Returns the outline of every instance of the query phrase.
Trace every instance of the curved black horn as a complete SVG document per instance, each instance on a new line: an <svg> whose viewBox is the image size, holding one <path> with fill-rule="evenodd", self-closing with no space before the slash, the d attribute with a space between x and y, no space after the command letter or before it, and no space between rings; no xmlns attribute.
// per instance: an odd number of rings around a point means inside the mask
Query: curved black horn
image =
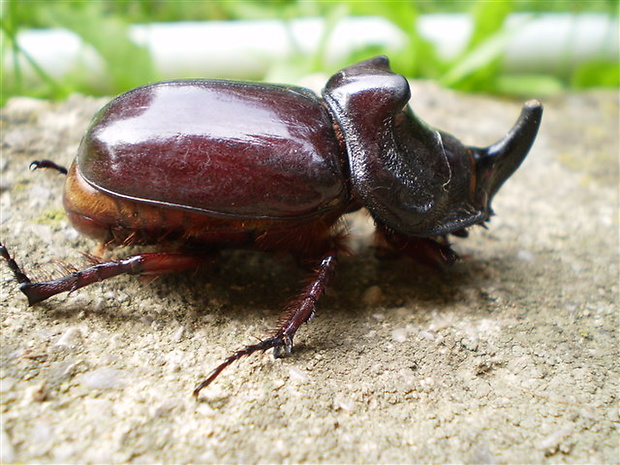
<svg viewBox="0 0 620 465"><path fill-rule="evenodd" d="M479 188L484 190L489 201L506 180L511 176L524 160L535 140L541 121L543 109L541 103L536 100L530 100L524 104L520 115L516 123L504 138L487 148L477 148L473 149L476 166L477 177Z"/></svg>

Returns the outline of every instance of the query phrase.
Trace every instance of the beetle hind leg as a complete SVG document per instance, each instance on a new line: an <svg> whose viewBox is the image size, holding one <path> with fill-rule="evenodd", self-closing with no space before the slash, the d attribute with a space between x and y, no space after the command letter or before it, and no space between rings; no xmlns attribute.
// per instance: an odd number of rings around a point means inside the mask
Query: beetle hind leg
<svg viewBox="0 0 620 465"><path fill-rule="evenodd" d="M211 255L192 255L188 253L179 253L159 252L139 254L123 259L97 263L84 269L75 271L57 279L43 282L33 282L21 269L2 244L0 244L0 256L6 261L19 285L20 290L27 296L29 305L31 306L57 294L74 291L90 284L123 274L140 275L157 275L195 268L206 261L211 260Z"/></svg>
<svg viewBox="0 0 620 465"><path fill-rule="evenodd" d="M26 284L31 283L30 278L23 272L21 268L10 255L7 249L4 245L0 243L0 255L7 263L16 280L17 280L20 286Z"/></svg>

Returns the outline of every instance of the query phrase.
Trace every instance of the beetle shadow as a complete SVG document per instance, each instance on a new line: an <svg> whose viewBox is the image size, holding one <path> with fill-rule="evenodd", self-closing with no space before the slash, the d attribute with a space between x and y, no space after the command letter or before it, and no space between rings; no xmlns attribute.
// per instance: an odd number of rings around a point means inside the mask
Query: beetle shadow
<svg viewBox="0 0 620 465"><path fill-rule="evenodd" d="M287 302L286 298L296 294L297 286L307 274L289 258L280 258L259 252L233 250L221 252L220 257L195 269L147 278L136 276L120 275L100 283L94 283L74 293L61 294L68 297L61 305L55 296L36 304L33 308L52 320L74 318L84 312L91 318L113 321L140 321L145 319L145 312L135 307L141 292L147 293L155 300L178 302L178 309L165 307L165 311L157 311L157 319L163 322L175 320L182 321L189 315L201 317L210 313L227 319L250 320L253 314L247 310L253 308L262 313L277 312ZM41 281L52 279L41 271L37 271L44 277ZM126 295L115 302L115 293ZM127 311L119 311L121 307L127 307Z"/></svg>
<svg viewBox="0 0 620 465"><path fill-rule="evenodd" d="M484 267L473 264L468 261L460 261L444 269L435 268L415 261L409 258L375 258L371 251L363 256L360 266L360 260L350 261L343 263L333 285L337 286L339 281L347 283L348 292L339 293L340 297L351 307L359 309L368 307L369 303L360 298L371 287L378 286L382 291L382 296L379 305L386 308L419 302L428 302L433 305L450 304L462 298L462 291L480 280L483 273Z"/></svg>
<svg viewBox="0 0 620 465"><path fill-rule="evenodd" d="M301 290L301 284L307 273L288 256L278 257L261 252L238 250L222 251L219 257L211 263L195 270L167 275L157 279L152 285L160 293L169 296L172 300L182 302L191 307L190 318L200 319L206 316L217 319L234 320L242 324L256 323L257 317L264 318L267 326L271 329L286 303ZM187 317L188 312L184 309L179 318Z"/></svg>
<svg viewBox="0 0 620 465"><path fill-rule="evenodd" d="M326 335L319 340L322 349L331 350L342 346L342 335L343 329L341 325L330 323L330 318L334 321L374 321L378 318L390 319L390 311L400 315L406 309L407 320L401 324L423 324L431 315L440 315L446 312L489 312L494 306L493 300L486 295L483 289L483 284L488 276L488 267L485 262L467 258L453 265L447 270L432 268L407 258L389 259L377 259L369 252L360 257L353 257L342 261L328 292L320 304L318 320L312 323L325 325ZM300 338L295 347L295 353L303 353L306 349L312 351L316 350L316 339ZM346 328L348 335L356 332L352 329ZM378 287L378 297L373 297L374 292ZM328 307L329 313L321 311ZM391 324L399 325L393 319ZM368 331L367 327L358 331Z"/></svg>
<svg viewBox="0 0 620 465"><path fill-rule="evenodd" d="M195 270L164 275L149 283L141 284L148 292L174 303L153 317L139 308L122 311L109 299L102 308L88 310L84 305L69 302L65 305L59 306L47 301L39 304L49 318L72 318L86 310L89 317L110 321L151 323L154 317L160 325L176 322L186 322L193 326L204 318L217 324L223 321L235 322L240 326L257 328L255 338L265 337L274 328L286 305L296 299L311 272L299 266L289 256L281 257L254 251L232 250L222 252L220 257L208 265ZM485 273L485 264L470 258L458 263L446 271L430 268L406 258L390 259L377 259L369 248L355 255L342 257L335 274L318 306L319 320L313 324L324 324L330 320L345 321L370 316L378 310L384 311L404 307L425 311L430 308L436 314L458 302L471 300L471 296L464 297L464 290L481 282ZM317 347L303 336L295 340L295 353L302 353ZM382 298L374 304L363 297L370 287L380 287ZM341 345L338 334L334 333L328 340L321 339L322 348ZM114 279L139 280L134 276L122 276Z"/></svg>

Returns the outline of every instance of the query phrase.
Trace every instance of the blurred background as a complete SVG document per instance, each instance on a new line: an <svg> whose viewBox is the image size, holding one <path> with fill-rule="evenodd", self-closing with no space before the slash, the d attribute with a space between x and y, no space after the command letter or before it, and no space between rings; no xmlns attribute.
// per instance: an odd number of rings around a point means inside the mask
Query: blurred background
<svg viewBox="0 0 620 465"><path fill-rule="evenodd" d="M42 2L12 0L1 2L2 92L0 105L14 94L60 100L75 92L93 95L113 95L155 80L195 77L207 77L295 83L312 73L331 73L351 63L380 54L388 55L394 70L411 78L436 80L444 86L464 91L512 96L548 96L572 89L620 86L618 17L620 8L617 0L497 1L342 1L282 0L260 1L226 0L198 1L116 0L89 2L47 0Z"/></svg>

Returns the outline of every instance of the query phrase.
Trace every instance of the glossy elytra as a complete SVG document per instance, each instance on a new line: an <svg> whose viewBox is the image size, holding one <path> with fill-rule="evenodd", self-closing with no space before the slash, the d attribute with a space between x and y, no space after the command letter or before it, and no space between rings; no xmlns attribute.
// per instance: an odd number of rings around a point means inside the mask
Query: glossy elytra
<svg viewBox="0 0 620 465"><path fill-rule="evenodd" d="M194 268L211 260L222 248L247 248L270 252L289 252L302 263L315 263L308 283L289 305L275 332L268 338L234 352L208 375L195 389L194 395L214 380L223 369L245 355L273 348L275 357L292 350L294 336L299 327L313 316L347 240L336 223L343 214L366 207L376 224L377 242L402 254L432 264L448 264L458 258L446 239L448 235L466 236L468 227L485 223L492 213L491 202L498 190L523 161L533 143L541 121L542 107L537 101L527 101L514 127L497 143L487 148L467 147L447 133L429 127L409 108L410 88L405 78L391 71L386 57L376 57L345 68L330 78L321 98L306 89L292 86L200 79L163 82L147 85L118 96L98 112L83 139L78 154L67 175L63 201L70 222L79 231L109 247L128 244L157 244L160 251L134 255L125 259L101 262L49 282L32 282L0 244L0 253L9 265L31 306L61 292L71 291L120 274L161 274ZM49 161L39 161L31 166L63 169Z"/></svg>

